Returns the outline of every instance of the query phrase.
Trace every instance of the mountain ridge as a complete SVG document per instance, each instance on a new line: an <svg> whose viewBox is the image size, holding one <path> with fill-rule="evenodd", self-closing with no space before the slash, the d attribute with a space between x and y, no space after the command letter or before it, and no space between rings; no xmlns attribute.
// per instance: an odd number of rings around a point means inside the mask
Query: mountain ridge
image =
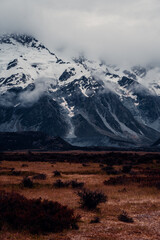
<svg viewBox="0 0 160 240"><path fill-rule="evenodd" d="M75 59L71 62L66 62L59 58L36 39L30 36L12 34L0 38L0 113L1 117L0 122L0 131L41 131L53 136L60 136L68 140L73 144L85 145L89 146L93 145L98 146L99 142L103 145L118 145L123 142L128 142L128 145L137 145L150 144L160 137L160 83L146 84L148 76L153 69L149 70L139 66L135 66L129 69L121 69L115 66L110 66L101 61L92 61L82 57Z"/></svg>

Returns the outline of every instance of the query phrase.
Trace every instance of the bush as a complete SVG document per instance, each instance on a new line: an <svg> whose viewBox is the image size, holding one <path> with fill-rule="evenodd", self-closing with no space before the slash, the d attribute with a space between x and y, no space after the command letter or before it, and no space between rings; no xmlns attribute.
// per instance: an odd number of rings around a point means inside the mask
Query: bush
<svg viewBox="0 0 160 240"><path fill-rule="evenodd" d="M96 217L90 221L91 224L96 223L100 223L100 218L98 217Z"/></svg>
<svg viewBox="0 0 160 240"><path fill-rule="evenodd" d="M14 193L7 193L4 191L0 191L0 222L6 225L15 230L27 230L31 232L36 234L43 233L58 232L64 230L62 229L76 228L79 217L75 217L73 211L66 206L64 206L56 202L46 200L38 199L34 199L30 200L21 195Z"/></svg>
<svg viewBox="0 0 160 240"><path fill-rule="evenodd" d="M115 167L111 166L106 166L108 167L103 167L102 170L106 172L106 174L110 175L114 175L118 174L118 171L113 168Z"/></svg>
<svg viewBox="0 0 160 240"><path fill-rule="evenodd" d="M22 164L21 167L23 168L24 167L28 167L28 165L26 164Z"/></svg>
<svg viewBox="0 0 160 240"><path fill-rule="evenodd" d="M26 177L24 179L23 177L22 183L21 183L23 187L28 188L33 188L33 182L30 178Z"/></svg>
<svg viewBox="0 0 160 240"><path fill-rule="evenodd" d="M46 180L47 177L46 174L38 174L34 176L33 179L36 180Z"/></svg>
<svg viewBox="0 0 160 240"><path fill-rule="evenodd" d="M128 189L124 188L120 190L117 191L121 193L126 193L128 191L126 190Z"/></svg>
<svg viewBox="0 0 160 240"><path fill-rule="evenodd" d="M54 183L53 182L53 186L57 188L62 188L69 187L70 183L67 181L68 182L64 182L59 179Z"/></svg>
<svg viewBox="0 0 160 240"><path fill-rule="evenodd" d="M52 172L54 173L54 177L60 177L61 175L61 173L60 172L56 170L57 171Z"/></svg>
<svg viewBox="0 0 160 240"><path fill-rule="evenodd" d="M0 221L0 232L2 230L3 224L1 218Z"/></svg>
<svg viewBox="0 0 160 240"><path fill-rule="evenodd" d="M53 186L57 188L63 188L71 186L73 188L81 188L85 185L84 184L83 182L77 182L77 180L68 181L64 182L59 179L54 183L53 182Z"/></svg>
<svg viewBox="0 0 160 240"><path fill-rule="evenodd" d="M88 167L89 165L90 164L83 163L82 166L84 167Z"/></svg>
<svg viewBox="0 0 160 240"><path fill-rule="evenodd" d="M157 182L155 185L155 186L159 191L160 189L160 182Z"/></svg>
<svg viewBox="0 0 160 240"><path fill-rule="evenodd" d="M112 176L109 180L105 180L104 183L103 181L104 185L116 185L114 186L118 185L129 184L131 180L131 178L129 178L124 175L123 176L113 177Z"/></svg>
<svg viewBox="0 0 160 240"><path fill-rule="evenodd" d="M105 203L107 200L107 196L101 192L95 191L91 191L87 189L83 189L83 190L78 192L78 196L80 197L80 202L81 206L86 208L89 209L94 209L96 208L98 204L103 203Z"/></svg>
<svg viewBox="0 0 160 240"><path fill-rule="evenodd" d="M11 170L10 175L15 176L21 176L22 172L20 171Z"/></svg>
<svg viewBox="0 0 160 240"><path fill-rule="evenodd" d="M103 168L104 166L104 164L99 164L99 167Z"/></svg>
<svg viewBox="0 0 160 240"><path fill-rule="evenodd" d="M113 186L120 185L127 185L132 183L133 184L139 184L140 187L155 187L160 188L160 176L157 175L153 176L132 176L130 177L123 175L124 176L112 177L108 180L104 181L104 184L107 185L115 185Z"/></svg>
<svg viewBox="0 0 160 240"><path fill-rule="evenodd" d="M124 222L129 223L133 223L134 222L132 218L128 216L128 215L124 210L121 215L120 213L119 217L118 215L118 220Z"/></svg>
<svg viewBox="0 0 160 240"><path fill-rule="evenodd" d="M73 189L74 188L82 188L84 186L84 182L79 182L76 180L72 180L70 183Z"/></svg>
<svg viewBox="0 0 160 240"><path fill-rule="evenodd" d="M132 166L130 165L125 165L127 166L123 166L122 172L125 173L130 173L132 169Z"/></svg>
<svg viewBox="0 0 160 240"><path fill-rule="evenodd" d="M25 171L19 171L11 170L8 175L13 176L26 176L27 177L28 176L35 175L35 172Z"/></svg>

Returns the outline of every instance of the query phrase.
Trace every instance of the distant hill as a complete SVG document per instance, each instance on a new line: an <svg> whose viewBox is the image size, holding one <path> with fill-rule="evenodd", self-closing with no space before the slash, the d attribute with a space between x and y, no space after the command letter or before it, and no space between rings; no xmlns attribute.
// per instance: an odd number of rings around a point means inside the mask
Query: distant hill
<svg viewBox="0 0 160 240"><path fill-rule="evenodd" d="M41 132L27 131L25 132L0 132L0 150L2 151L15 150L35 149L38 150L69 150L74 148L74 147L59 137L51 137L46 134Z"/></svg>

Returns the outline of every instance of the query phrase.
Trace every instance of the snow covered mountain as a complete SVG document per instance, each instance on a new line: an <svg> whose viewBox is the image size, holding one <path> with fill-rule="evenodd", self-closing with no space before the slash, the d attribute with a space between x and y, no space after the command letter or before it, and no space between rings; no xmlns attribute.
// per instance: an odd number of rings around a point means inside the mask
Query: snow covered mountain
<svg viewBox="0 0 160 240"><path fill-rule="evenodd" d="M41 131L53 136L60 136L69 140L72 144L85 145L89 145L136 144L141 145L153 142L160 137L160 68L135 66L133 67L119 66L111 66L102 61L91 61L82 57L74 59L70 62L65 62L49 51L46 47L33 37L24 35L14 34L10 35L5 35L0 38L0 131Z"/></svg>

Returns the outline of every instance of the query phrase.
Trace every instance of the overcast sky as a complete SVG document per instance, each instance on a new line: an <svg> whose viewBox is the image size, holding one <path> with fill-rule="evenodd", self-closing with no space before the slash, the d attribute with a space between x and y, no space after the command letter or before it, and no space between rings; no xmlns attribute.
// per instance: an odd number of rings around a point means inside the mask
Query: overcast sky
<svg viewBox="0 0 160 240"><path fill-rule="evenodd" d="M76 0L0 0L0 33L7 32L27 32L34 35L48 47L53 51L65 51L66 55L71 56L83 52L96 58L100 57L106 59L111 62L122 61L148 62L155 61L160 61L160 0Z"/></svg>

